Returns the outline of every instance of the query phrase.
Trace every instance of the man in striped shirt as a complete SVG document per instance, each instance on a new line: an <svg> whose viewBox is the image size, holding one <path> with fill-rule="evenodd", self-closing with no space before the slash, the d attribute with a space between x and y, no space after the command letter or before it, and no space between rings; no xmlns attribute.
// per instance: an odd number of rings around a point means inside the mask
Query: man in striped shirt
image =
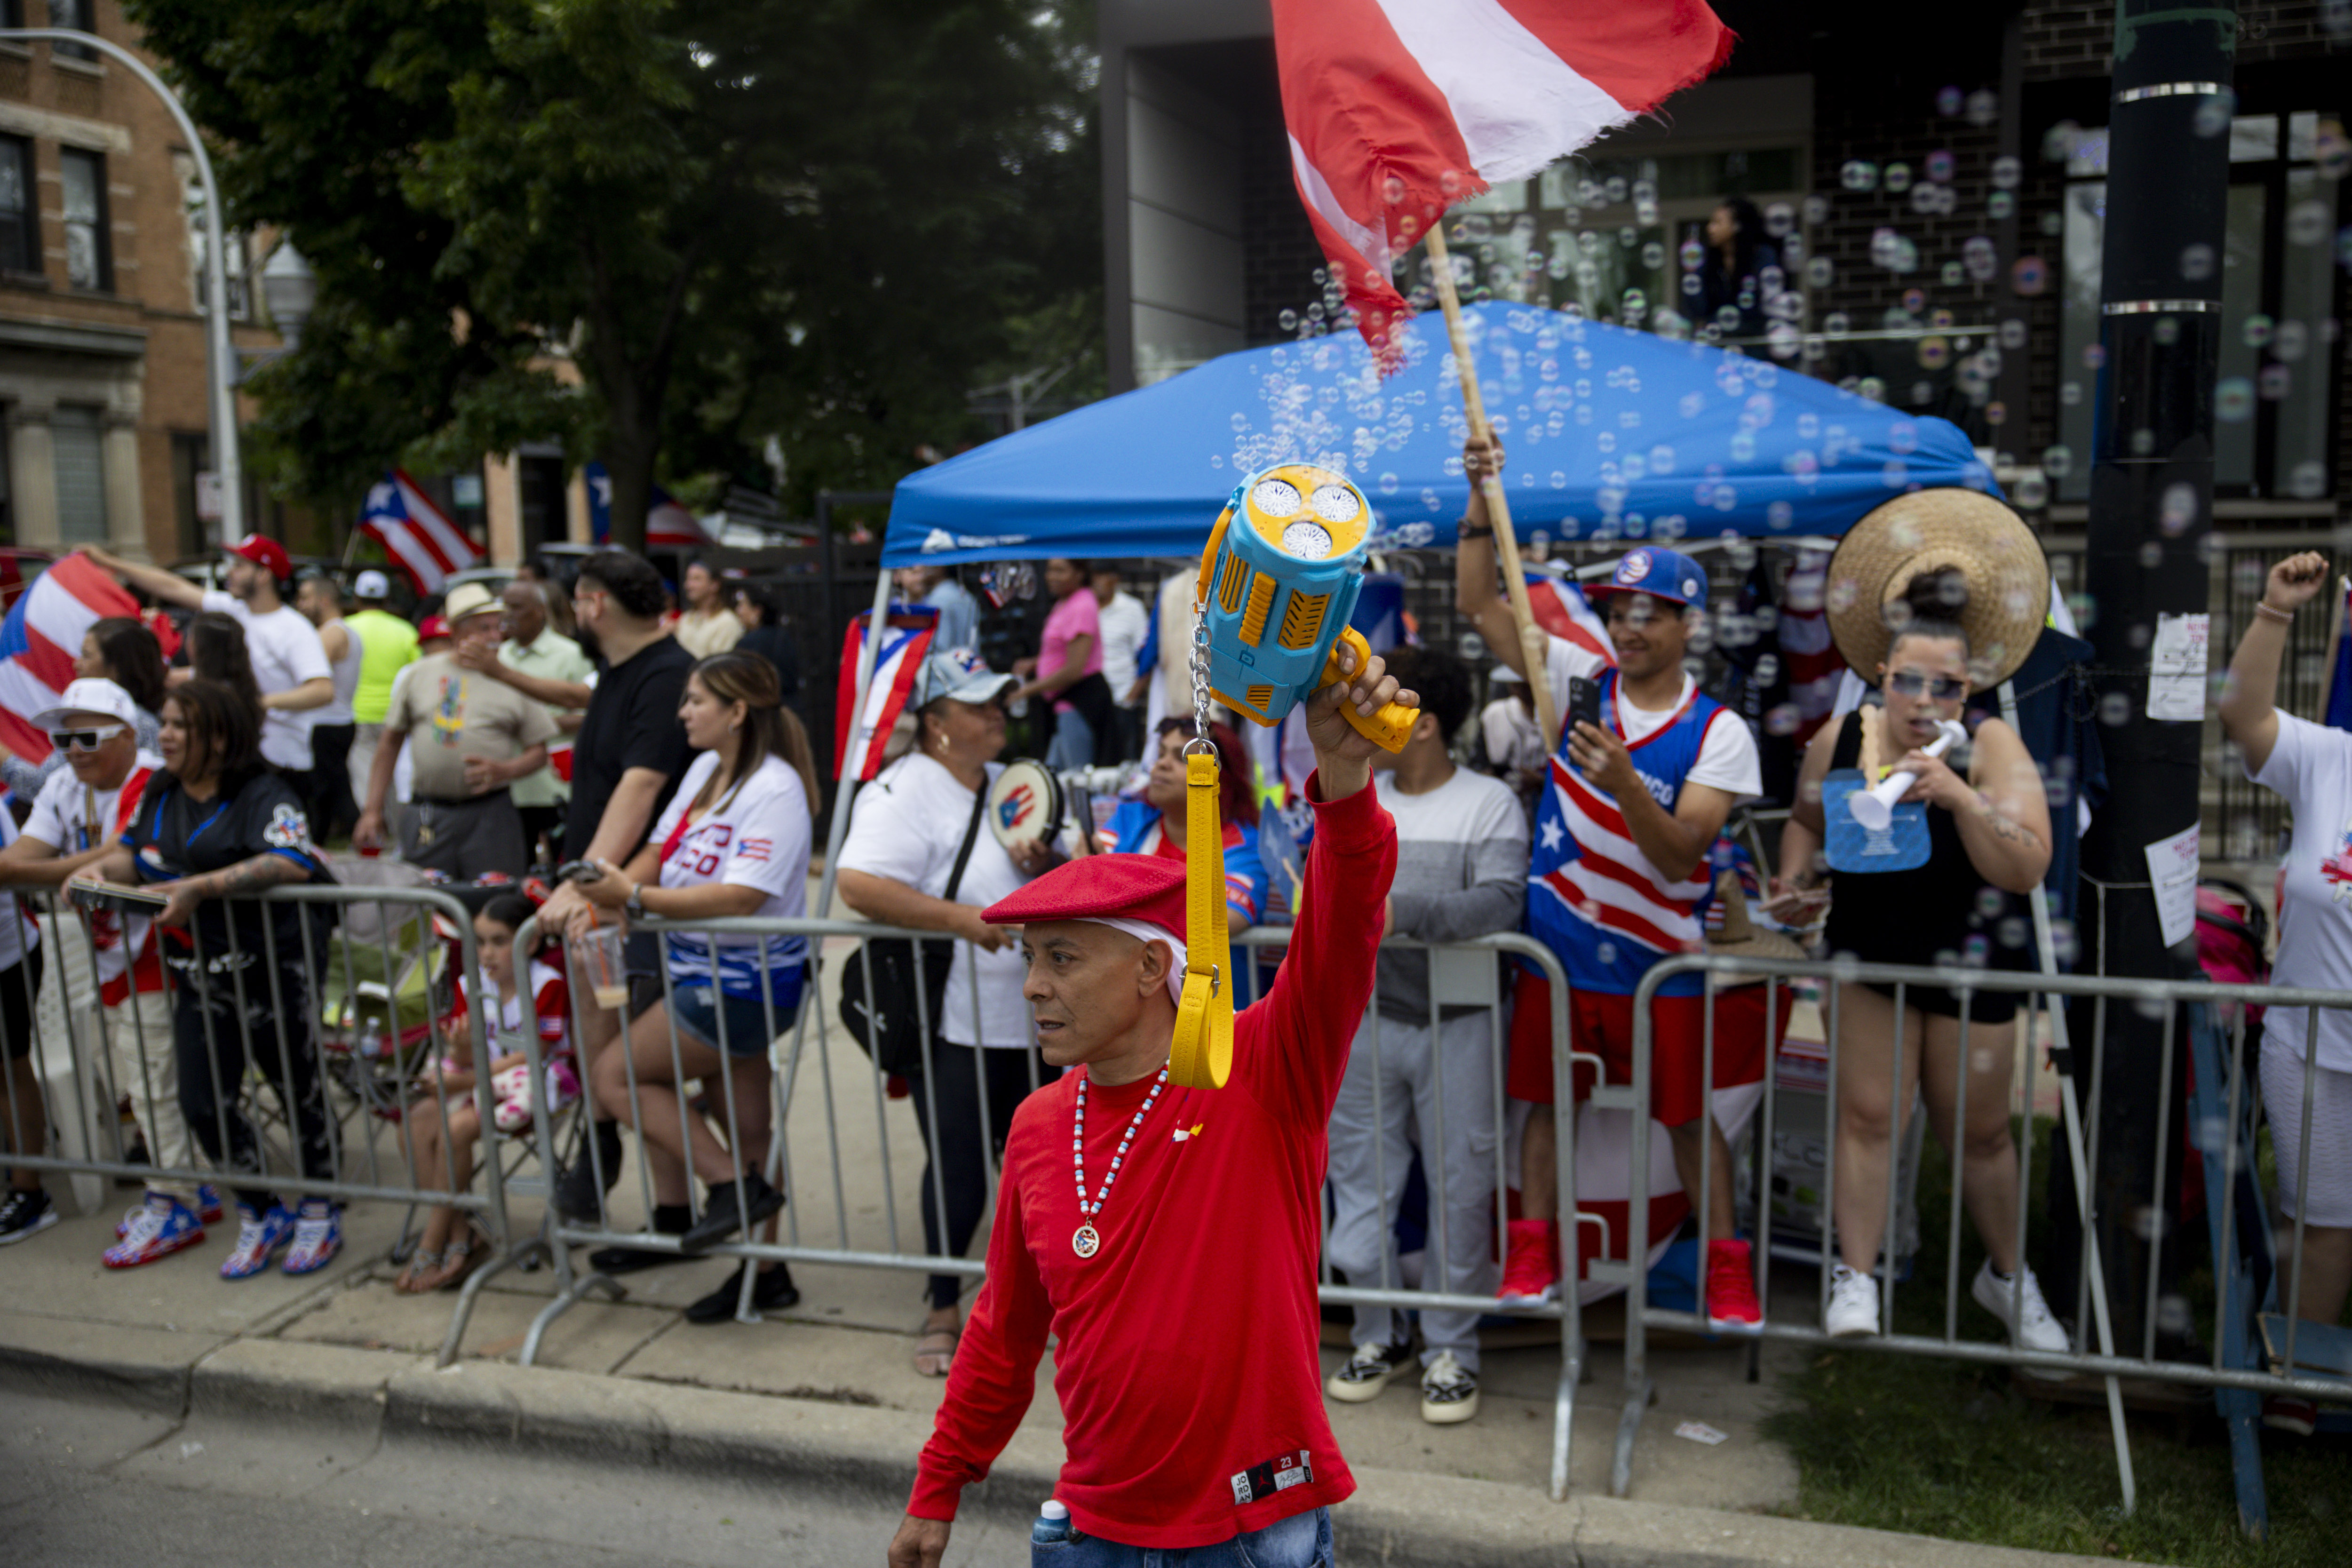
<svg viewBox="0 0 2352 1568"><path fill-rule="evenodd" d="M1557 953L1570 984L1571 1048L1601 1057L1613 1083L1633 1080L1635 990L1653 963L1703 946L1697 910L1709 887L1708 854L1734 805L1761 789L1754 737L1740 719L1700 692L1685 661L1690 636L1706 605L1706 575L1687 555L1654 544L1630 550L1607 580L1584 590L1601 607L1613 655L1553 636L1541 671L1531 671L1508 606L1497 594L1493 531L1479 480L1489 467L1500 473L1501 451L1474 438L1464 454L1473 489L1457 553L1457 606L1507 664L1524 678L1548 679L1564 730L1541 792L1528 884L1528 930ZM1652 1004L1651 1114L1669 1128L1677 1175L1707 1226L1706 1314L1719 1329L1760 1323L1748 1243L1734 1238L1730 1152L1708 1111L1703 1058L1706 1002L1698 973L1670 977ZM1502 1296L1547 1296L1560 1275L1552 1122L1534 1115L1523 1144L1523 1219L1511 1224ZM1549 1009L1528 1006L1524 985L1508 1079L1511 1096L1546 1105L1554 1099L1549 1044L1539 1025ZM1580 680L1598 687L1600 722L1570 721L1570 690ZM1709 1159L1706 1202L1700 1204L1702 1159Z"/></svg>

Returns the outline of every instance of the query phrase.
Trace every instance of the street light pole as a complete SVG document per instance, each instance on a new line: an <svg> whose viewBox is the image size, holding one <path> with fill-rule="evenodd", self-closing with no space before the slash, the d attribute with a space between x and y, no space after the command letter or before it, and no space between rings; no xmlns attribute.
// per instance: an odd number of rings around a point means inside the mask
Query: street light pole
<svg viewBox="0 0 2352 1568"><path fill-rule="evenodd" d="M205 287L207 300L210 432L214 468L220 488L222 542L232 542L245 534L243 482L235 395L238 363L230 337L221 197L204 140L176 94L140 58L120 44L75 29L51 28L0 29L0 41L22 42L37 39L70 43L97 49L120 62L162 100L191 149L205 199L204 216L206 242Z"/></svg>

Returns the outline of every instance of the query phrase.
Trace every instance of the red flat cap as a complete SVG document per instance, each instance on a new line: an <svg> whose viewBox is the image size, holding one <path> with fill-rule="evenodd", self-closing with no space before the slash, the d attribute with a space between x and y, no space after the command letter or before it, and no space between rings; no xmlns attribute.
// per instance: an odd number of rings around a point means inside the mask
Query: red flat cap
<svg viewBox="0 0 2352 1568"><path fill-rule="evenodd" d="M1150 855L1101 854L1067 861L982 911L984 921L1001 924L1024 924L1053 921L1125 919L1161 927L1179 943L1186 940L1185 868L1181 863Z"/></svg>

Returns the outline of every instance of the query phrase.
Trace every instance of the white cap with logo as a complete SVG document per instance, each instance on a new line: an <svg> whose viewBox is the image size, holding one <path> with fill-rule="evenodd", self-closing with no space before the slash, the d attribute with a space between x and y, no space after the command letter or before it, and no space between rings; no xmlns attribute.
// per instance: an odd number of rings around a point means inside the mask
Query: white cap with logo
<svg viewBox="0 0 2352 1568"><path fill-rule="evenodd" d="M378 600L389 597L390 584L387 575L380 570L369 569L357 574L353 585L354 597L363 600Z"/></svg>
<svg viewBox="0 0 2352 1568"><path fill-rule="evenodd" d="M110 715L136 729L139 714L135 702L124 689L110 679L85 677L69 682L57 704L42 710L34 717L36 727L52 731L63 727L74 713L95 713Z"/></svg>

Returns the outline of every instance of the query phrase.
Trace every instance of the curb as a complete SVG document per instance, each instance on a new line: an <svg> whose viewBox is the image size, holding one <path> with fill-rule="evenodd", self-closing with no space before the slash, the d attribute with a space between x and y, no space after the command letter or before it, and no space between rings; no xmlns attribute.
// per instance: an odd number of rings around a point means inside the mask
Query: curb
<svg viewBox="0 0 2352 1568"><path fill-rule="evenodd" d="M894 1509L904 1502L930 1420L914 1414L488 1362L471 1362L436 1371L425 1356L274 1340L234 1340L159 1331L109 1330L106 1353L94 1354L80 1326L10 1315L0 1336L0 1389L116 1404L176 1417L367 1431L387 1447L448 1448L627 1469L638 1480L649 1468L696 1479L814 1485L830 1497ZM2061 1568L2095 1561L1828 1524L1586 1496L1556 1504L1526 1487L1358 1467L1356 1495L1332 1512L1341 1563L1495 1568ZM1062 1458L1058 1436L1020 1430L984 1482L965 1491L963 1515L1024 1524L1053 1489Z"/></svg>

